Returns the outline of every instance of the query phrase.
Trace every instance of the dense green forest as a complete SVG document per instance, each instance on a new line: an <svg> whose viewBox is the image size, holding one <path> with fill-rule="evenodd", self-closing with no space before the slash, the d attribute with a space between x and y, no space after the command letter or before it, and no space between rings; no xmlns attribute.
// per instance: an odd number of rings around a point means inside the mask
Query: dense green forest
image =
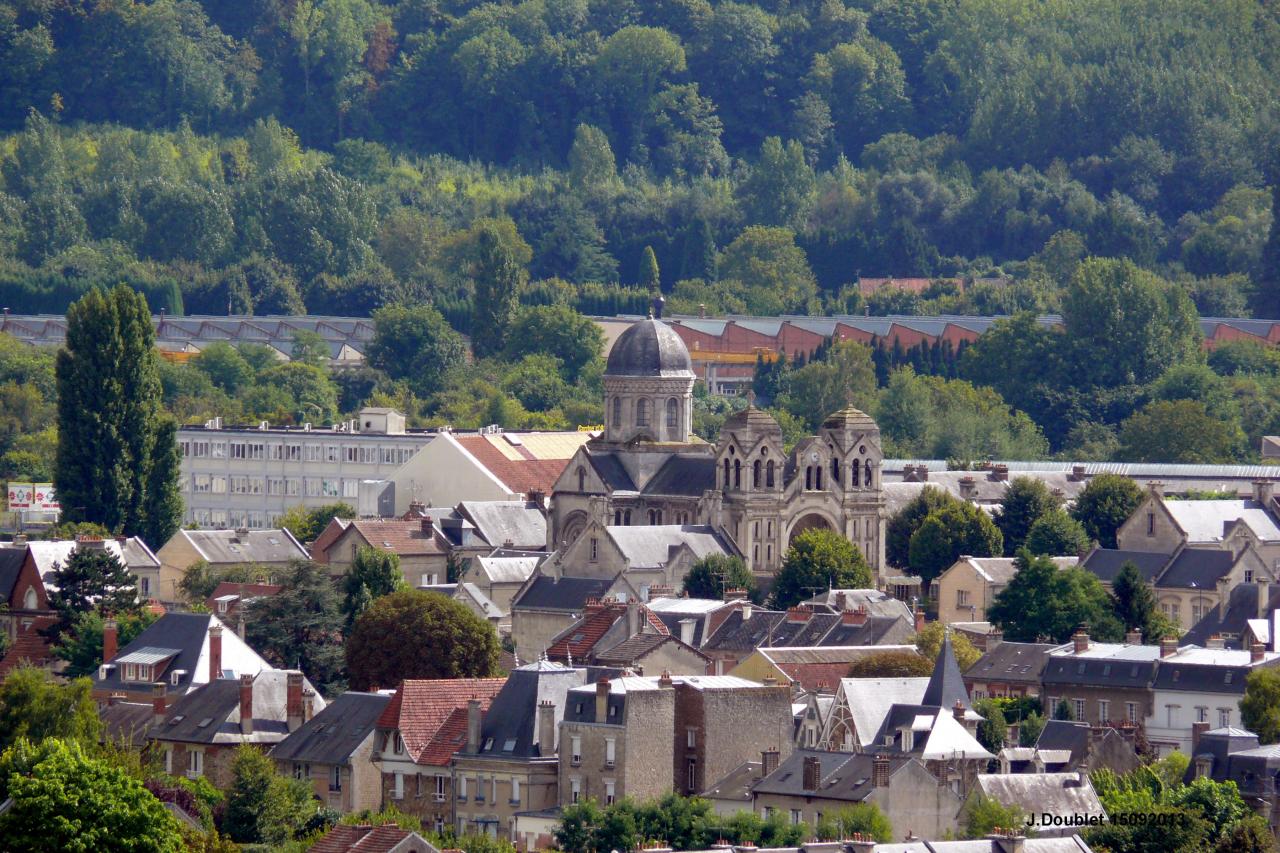
<svg viewBox="0 0 1280 853"><path fill-rule="evenodd" d="M480 222L495 218L529 279L520 298L527 303L567 302L585 312L641 311L645 285L658 280L675 310L896 312L1056 310L1067 265L1086 255L1128 258L1180 285L1202 313L1277 315L1280 236L1272 214L1280 123L1280 7L1255 0L759 0L535 0L481 3L463 0L5 1L0 13L0 298L15 311L59 311L91 284L128 281L168 312L308 312L366 315L384 303L431 300L464 332L469 326L473 271L463 255ZM863 301L848 286L860 275L1011 277L1014 284Z"/></svg>

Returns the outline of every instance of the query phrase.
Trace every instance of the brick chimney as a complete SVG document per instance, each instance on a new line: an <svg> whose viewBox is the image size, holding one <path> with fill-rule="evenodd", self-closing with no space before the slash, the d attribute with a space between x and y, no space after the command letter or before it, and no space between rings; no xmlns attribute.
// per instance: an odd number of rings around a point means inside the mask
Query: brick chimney
<svg viewBox="0 0 1280 853"><path fill-rule="evenodd" d="M1250 646L1250 656L1251 663L1257 663L1263 660L1265 653L1265 647L1262 643L1255 641Z"/></svg>
<svg viewBox="0 0 1280 853"><path fill-rule="evenodd" d="M965 708L963 704L960 700L956 700L952 710L954 719L962 724L965 722Z"/></svg>
<svg viewBox="0 0 1280 853"><path fill-rule="evenodd" d="M808 622L812 614L811 610L806 605L798 605L787 610L786 619L787 623L793 623L802 624Z"/></svg>
<svg viewBox="0 0 1280 853"><path fill-rule="evenodd" d="M995 481L1002 482L1007 481L1009 477L1009 469L1007 464L997 464L992 467L991 474L991 479Z"/></svg>
<svg viewBox="0 0 1280 853"><path fill-rule="evenodd" d="M606 722L607 718L608 697L610 690L610 681L607 677L603 677L596 684L595 719L596 723L601 723Z"/></svg>
<svg viewBox="0 0 1280 853"><path fill-rule="evenodd" d="M1210 724L1206 721L1198 721L1192 723L1191 732L1191 751L1193 759L1197 752L1202 735L1209 730Z"/></svg>
<svg viewBox="0 0 1280 853"><path fill-rule="evenodd" d="M873 760L873 787L889 787L890 763L888 756L884 754L877 754Z"/></svg>
<svg viewBox="0 0 1280 853"><path fill-rule="evenodd" d="M434 523L432 516L424 514L420 521L420 529L424 536L432 536L434 531L433 529Z"/></svg>
<svg viewBox="0 0 1280 853"><path fill-rule="evenodd" d="M992 627L988 633L985 640L984 651L988 652L999 646L1003 641L1003 631L997 627Z"/></svg>
<svg viewBox="0 0 1280 853"><path fill-rule="evenodd" d="M802 782L804 791L817 791L820 785L822 773L821 772L821 760L816 756L807 756L803 759Z"/></svg>
<svg viewBox="0 0 1280 853"><path fill-rule="evenodd" d="M152 697L153 719L155 724L159 725L163 723L165 718L167 707L166 685L162 682L155 682L152 686Z"/></svg>
<svg viewBox="0 0 1280 853"><path fill-rule="evenodd" d="M964 499L969 499L975 490L975 478L971 475L963 475L959 481L959 486L960 496Z"/></svg>
<svg viewBox="0 0 1280 853"><path fill-rule="evenodd" d="M240 730L243 735L250 735L254 732L253 719L253 688L255 676L248 674L241 674L239 681L239 702Z"/></svg>
<svg viewBox="0 0 1280 853"><path fill-rule="evenodd" d="M1087 652L1090 646L1089 636L1087 632L1087 625L1082 624L1073 635L1073 653L1080 654Z"/></svg>
<svg viewBox="0 0 1280 853"><path fill-rule="evenodd" d="M780 762L780 754L779 750L774 748L761 751L762 778L768 776L777 770Z"/></svg>
<svg viewBox="0 0 1280 853"><path fill-rule="evenodd" d="M857 609L843 611L841 615L841 621L843 625L850 626L860 626L866 623L868 616L868 612L864 605L860 604Z"/></svg>
<svg viewBox="0 0 1280 853"><path fill-rule="evenodd" d="M747 597L747 591L739 587L729 588L724 590L723 599L726 602L731 602L745 600Z"/></svg>
<svg viewBox="0 0 1280 853"><path fill-rule="evenodd" d="M537 715L538 725L538 739L539 751L543 758L555 754L556 744L555 703L549 700L539 702Z"/></svg>
<svg viewBox="0 0 1280 853"><path fill-rule="evenodd" d="M663 670L658 680L658 687L661 689L669 689L673 688L673 684L672 673L668 670Z"/></svg>
<svg viewBox="0 0 1280 853"><path fill-rule="evenodd" d="M118 626L116 620L109 618L104 621L103 638L103 663L110 663L116 656L118 652Z"/></svg>
<svg viewBox="0 0 1280 853"><path fill-rule="evenodd" d="M1171 637L1163 637L1160 641L1160 657L1165 658L1176 654L1178 649L1178 642L1177 638Z"/></svg>
<svg viewBox="0 0 1280 853"><path fill-rule="evenodd" d="M1024 853L1026 846L1026 837L1020 829L996 827L988 838L992 843L992 853Z"/></svg>
<svg viewBox="0 0 1280 853"><path fill-rule="evenodd" d="M288 731L292 732L298 729L304 722L303 699L303 674L299 671L291 671L286 672L286 714Z"/></svg>
<svg viewBox="0 0 1280 853"><path fill-rule="evenodd" d="M474 697L468 700L467 711L466 753L475 754L479 751L482 719L481 708L481 700Z"/></svg>
<svg viewBox="0 0 1280 853"><path fill-rule="evenodd" d="M1142 633L1140 629L1134 629L1129 631L1125 635L1125 643L1128 645L1142 645Z"/></svg>
<svg viewBox="0 0 1280 853"><path fill-rule="evenodd" d="M914 623L914 630L917 634L924 630L926 622L924 611L920 609L917 604L913 613Z"/></svg>
<svg viewBox="0 0 1280 853"><path fill-rule="evenodd" d="M1206 641L1206 648L1211 649L1225 649L1225 639L1219 634L1213 634Z"/></svg>
<svg viewBox="0 0 1280 853"><path fill-rule="evenodd" d="M222 641L223 629L219 623L215 621L209 628L209 682L215 682L220 678L222 670Z"/></svg>
<svg viewBox="0 0 1280 853"><path fill-rule="evenodd" d="M1264 508L1269 503L1274 495L1275 484L1273 480L1263 478L1252 481L1253 494L1253 498L1256 502L1264 504Z"/></svg>

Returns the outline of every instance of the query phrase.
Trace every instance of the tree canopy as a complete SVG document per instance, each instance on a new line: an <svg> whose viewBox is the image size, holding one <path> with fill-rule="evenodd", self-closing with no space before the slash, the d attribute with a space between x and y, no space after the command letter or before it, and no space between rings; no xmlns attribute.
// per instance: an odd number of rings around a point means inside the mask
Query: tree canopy
<svg viewBox="0 0 1280 853"><path fill-rule="evenodd" d="M988 620L1001 628L1007 640L1021 642L1066 642L1080 625L1087 625L1090 636L1101 641L1118 641L1123 633L1122 627L1111 608L1111 600L1096 576L1080 568L1059 569L1048 557L1031 555L1024 550L1016 559L1017 573L988 609Z"/></svg>
<svg viewBox="0 0 1280 853"><path fill-rule="evenodd" d="M871 581L871 572L858 547L836 532L827 529L811 528L794 536L772 587L772 603L774 607L785 609L814 596L822 590L836 588L867 588Z"/></svg>

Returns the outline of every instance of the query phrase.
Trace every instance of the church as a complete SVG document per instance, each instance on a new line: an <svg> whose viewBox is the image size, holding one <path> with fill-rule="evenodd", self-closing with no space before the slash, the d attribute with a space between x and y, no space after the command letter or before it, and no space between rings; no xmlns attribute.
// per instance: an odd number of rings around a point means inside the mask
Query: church
<svg viewBox="0 0 1280 853"><path fill-rule="evenodd" d="M609 354L603 381L605 396L605 429L577 451L554 486L549 507L548 548L563 551L590 525L621 527L648 525L706 525L731 542L759 577L771 577L780 567L792 537L809 528L837 530L860 548L874 572L884 567L885 510L881 484L882 449L878 427L871 417L851 406L827 417L816 436L806 437L786 454L779 425L768 413L750 404L726 420L714 445L692 434L694 375L688 350L676 332L662 321L660 298L651 317L634 324L619 336Z"/></svg>

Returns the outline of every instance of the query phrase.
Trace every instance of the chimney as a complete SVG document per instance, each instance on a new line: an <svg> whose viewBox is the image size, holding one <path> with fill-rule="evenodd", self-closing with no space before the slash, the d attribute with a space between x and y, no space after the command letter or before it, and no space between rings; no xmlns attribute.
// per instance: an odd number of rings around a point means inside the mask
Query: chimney
<svg viewBox="0 0 1280 853"><path fill-rule="evenodd" d="M1003 633L1001 629L997 627L993 627L987 634L984 651L988 652L999 646L1003 641Z"/></svg>
<svg viewBox="0 0 1280 853"><path fill-rule="evenodd" d="M251 735L253 731L253 692L254 676L249 674L241 674L239 682L239 702L240 730L243 735Z"/></svg>
<svg viewBox="0 0 1280 853"><path fill-rule="evenodd" d="M844 591L840 591L835 594L835 609L842 612L848 609L848 596Z"/></svg>
<svg viewBox="0 0 1280 853"><path fill-rule="evenodd" d="M222 669L222 641L223 629L214 616L209 631L209 674L208 679L211 683L216 681L221 677Z"/></svg>
<svg viewBox="0 0 1280 853"><path fill-rule="evenodd" d="M1192 723L1191 732L1191 752L1193 758L1197 754L1201 736L1208 731L1210 725L1208 721L1198 721Z"/></svg>
<svg viewBox="0 0 1280 853"><path fill-rule="evenodd" d="M914 629L917 634L924 630L926 622L925 617L925 613L916 604L914 611Z"/></svg>
<svg viewBox="0 0 1280 853"><path fill-rule="evenodd" d="M310 688L306 688L303 692L303 711L304 715L303 719L304 723L310 721L313 717L315 712L314 708L315 706L316 692Z"/></svg>
<svg viewBox="0 0 1280 853"><path fill-rule="evenodd" d="M1250 647L1251 663L1257 663L1263 660L1265 653L1265 646L1261 643L1254 641Z"/></svg>
<svg viewBox="0 0 1280 853"><path fill-rule="evenodd" d="M288 731L293 732L301 726L304 718L302 697L303 687L303 674L299 671L291 670L286 672L286 719Z"/></svg>
<svg viewBox="0 0 1280 853"><path fill-rule="evenodd" d="M777 747L761 751L761 762L762 768L761 772L762 778L768 776L777 770L780 762L780 753Z"/></svg>
<svg viewBox="0 0 1280 853"><path fill-rule="evenodd" d="M992 467L992 472L991 477L993 481L1003 482L1008 480L1009 469L1007 464L997 464Z"/></svg>
<svg viewBox="0 0 1280 853"><path fill-rule="evenodd" d="M959 481L959 486L960 496L965 499L969 499L975 490L975 481L973 475L963 475Z"/></svg>
<svg viewBox="0 0 1280 853"><path fill-rule="evenodd" d="M641 624L639 610L639 603L637 599L633 597L629 597L627 603L626 612L627 638L635 636L641 632Z"/></svg>
<svg viewBox="0 0 1280 853"><path fill-rule="evenodd" d="M249 534L249 528L245 527L237 527L234 532L235 538L242 542L248 538Z"/></svg>
<svg viewBox="0 0 1280 853"><path fill-rule="evenodd" d="M1082 465L1073 465L1070 477L1070 480L1077 482L1085 480L1087 478L1086 471L1086 466Z"/></svg>
<svg viewBox="0 0 1280 853"><path fill-rule="evenodd" d="M104 621L103 640L103 663L110 663L116 656L118 652L118 628L116 620L109 618Z"/></svg>
<svg viewBox="0 0 1280 853"><path fill-rule="evenodd" d="M1160 658L1166 658L1177 653L1178 647L1178 641L1176 637L1163 637L1160 641Z"/></svg>
<svg viewBox="0 0 1280 853"><path fill-rule="evenodd" d="M1073 635L1074 653L1079 654L1086 653L1089 649L1089 636L1087 632L1087 625L1082 624Z"/></svg>
<svg viewBox="0 0 1280 853"><path fill-rule="evenodd" d="M680 635L680 641L686 645L692 646L694 641L694 637L696 625L696 620L691 618L686 618L679 621Z"/></svg>
<svg viewBox="0 0 1280 853"><path fill-rule="evenodd" d="M468 700L467 711L466 753L475 755L479 750L481 730L481 700L474 697Z"/></svg>
<svg viewBox="0 0 1280 853"><path fill-rule="evenodd" d="M166 685L162 682L155 682L152 686L152 696L153 720L156 725L163 724L165 718L167 706Z"/></svg>
<svg viewBox="0 0 1280 853"><path fill-rule="evenodd" d="M817 791L820 785L822 773L821 772L821 760L816 756L807 756L803 759L802 782L804 791Z"/></svg>
<svg viewBox="0 0 1280 853"><path fill-rule="evenodd" d="M842 625L851 626L860 626L866 623L868 616L868 612L864 605L859 605L858 609L843 611L841 615L841 619Z"/></svg>
<svg viewBox="0 0 1280 853"><path fill-rule="evenodd" d="M743 600L741 607L741 617L743 622L747 621L751 618L753 610L752 602L748 600Z"/></svg>
<svg viewBox="0 0 1280 853"><path fill-rule="evenodd" d="M532 508L545 509L545 492L541 490L530 490L527 494L527 503L532 505Z"/></svg>
<svg viewBox="0 0 1280 853"><path fill-rule="evenodd" d="M793 623L800 624L807 623L812 615L810 609L804 605L798 605L787 610L786 619L787 623Z"/></svg>
<svg viewBox="0 0 1280 853"><path fill-rule="evenodd" d="M1148 489L1151 494L1158 497L1163 497L1165 483L1158 481L1149 481L1147 484Z"/></svg>
<svg viewBox="0 0 1280 853"><path fill-rule="evenodd" d="M1142 633L1140 629L1134 629L1129 631L1125 635L1125 644L1134 646L1142 644Z"/></svg>
<svg viewBox="0 0 1280 853"><path fill-rule="evenodd" d="M555 753L556 741L555 704L549 700L544 700L538 703L538 742L540 755L547 758Z"/></svg>
<svg viewBox="0 0 1280 853"><path fill-rule="evenodd" d="M873 761L873 787L889 787L890 763L888 756L884 754L877 754Z"/></svg>
<svg viewBox="0 0 1280 853"><path fill-rule="evenodd" d="M1253 491L1253 497L1255 501L1264 505L1264 509L1269 504L1274 494L1274 481L1267 479L1259 479L1252 481Z"/></svg>
<svg viewBox="0 0 1280 853"><path fill-rule="evenodd" d="M658 687L661 689L673 689L673 681L671 672L668 670L663 670L658 680Z"/></svg>
<svg viewBox="0 0 1280 853"><path fill-rule="evenodd" d="M962 724L965 722L965 708L963 703L958 698L955 702L952 710L954 719Z"/></svg>
<svg viewBox="0 0 1280 853"><path fill-rule="evenodd" d="M992 853L1025 853L1026 838L1019 829L996 827L988 838L992 843Z"/></svg>
<svg viewBox="0 0 1280 853"><path fill-rule="evenodd" d="M1257 613L1256 618L1261 619L1266 619L1269 610L1270 584L1269 579L1259 574L1256 581L1258 587L1257 594Z"/></svg>
<svg viewBox="0 0 1280 853"><path fill-rule="evenodd" d="M127 698L127 694L119 692L113 692L108 695L107 703L108 707L114 706Z"/></svg>
<svg viewBox="0 0 1280 853"><path fill-rule="evenodd" d="M607 720L608 702L608 698L610 690L610 681L607 677L603 677L596 684L595 722L602 723Z"/></svg>
<svg viewBox="0 0 1280 853"><path fill-rule="evenodd" d="M747 599L747 591L739 587L729 588L724 590L723 599L726 602L741 601Z"/></svg>
<svg viewBox="0 0 1280 853"><path fill-rule="evenodd" d="M844 847L851 853L873 853L878 843L874 836L858 832L853 832L848 839L844 839Z"/></svg>
<svg viewBox="0 0 1280 853"><path fill-rule="evenodd" d="M1225 649L1225 639L1219 634L1214 634L1209 637L1206 642L1206 648L1220 650Z"/></svg>
<svg viewBox="0 0 1280 853"><path fill-rule="evenodd" d="M424 514L420 521L420 529L424 536L432 536L434 523L432 516Z"/></svg>

